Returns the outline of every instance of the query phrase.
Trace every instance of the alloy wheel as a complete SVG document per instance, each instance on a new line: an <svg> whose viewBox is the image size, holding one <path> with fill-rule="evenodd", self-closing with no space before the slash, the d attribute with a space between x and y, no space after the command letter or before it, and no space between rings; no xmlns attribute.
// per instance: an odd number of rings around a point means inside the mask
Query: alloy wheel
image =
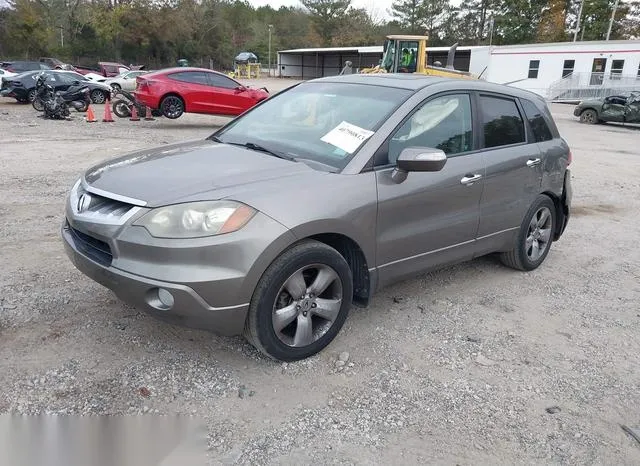
<svg viewBox="0 0 640 466"><path fill-rule="evenodd" d="M298 270L287 279L278 293L273 308L272 321L274 330L279 340L287 346L298 347L305 347L315 342L328 332L339 315L343 299L343 290L341 281L335 270L327 265L321 264L312 264Z"/></svg>
<svg viewBox="0 0 640 466"><path fill-rule="evenodd" d="M533 262L537 261L545 252L549 246L552 235L552 223L551 211L546 207L540 207L533 216L529 225L525 241L525 251L529 259Z"/></svg>
<svg viewBox="0 0 640 466"><path fill-rule="evenodd" d="M96 104L101 104L105 102L106 98L105 93L99 90L95 90L91 92L91 100Z"/></svg>
<svg viewBox="0 0 640 466"><path fill-rule="evenodd" d="M174 96L168 96L163 100L162 105L163 114L168 118L173 119L178 118L184 112L182 100L178 97Z"/></svg>

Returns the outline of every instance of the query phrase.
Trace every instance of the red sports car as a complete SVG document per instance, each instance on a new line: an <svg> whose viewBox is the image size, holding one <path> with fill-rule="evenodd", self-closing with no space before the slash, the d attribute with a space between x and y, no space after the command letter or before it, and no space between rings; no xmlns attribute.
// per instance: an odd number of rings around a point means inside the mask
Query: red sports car
<svg viewBox="0 0 640 466"><path fill-rule="evenodd" d="M237 116L270 96L265 88L257 89L247 87L221 73L207 69L184 67L177 67L145 74L136 78L136 84L135 97L143 104L155 110L160 110L165 117L172 119L178 118L184 113L197 113L230 116Z"/></svg>

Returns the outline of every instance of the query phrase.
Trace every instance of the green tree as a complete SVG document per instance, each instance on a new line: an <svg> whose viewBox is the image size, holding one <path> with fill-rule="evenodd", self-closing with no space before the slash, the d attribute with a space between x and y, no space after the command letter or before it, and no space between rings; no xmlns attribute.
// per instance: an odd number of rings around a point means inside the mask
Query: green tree
<svg viewBox="0 0 640 466"><path fill-rule="evenodd" d="M312 24L316 32L322 40L323 45L327 46L332 44L332 39L344 24L345 16L351 5L351 0L300 0L304 7L309 10Z"/></svg>
<svg viewBox="0 0 640 466"><path fill-rule="evenodd" d="M390 12L393 18L395 18L403 29L412 34L420 34L423 32L424 10L423 6L424 0L397 0L392 3Z"/></svg>

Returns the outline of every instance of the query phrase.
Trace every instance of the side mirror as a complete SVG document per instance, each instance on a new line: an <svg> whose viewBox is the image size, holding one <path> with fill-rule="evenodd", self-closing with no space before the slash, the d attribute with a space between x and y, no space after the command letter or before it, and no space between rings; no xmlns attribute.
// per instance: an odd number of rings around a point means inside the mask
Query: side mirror
<svg viewBox="0 0 640 466"><path fill-rule="evenodd" d="M246 86L240 85L235 88L236 93L237 92L242 92L246 90L248 88L244 87Z"/></svg>
<svg viewBox="0 0 640 466"><path fill-rule="evenodd" d="M402 150L396 162L396 169L392 172L392 177L395 182L399 183L405 180L409 172L438 172L443 168L447 160L446 154L440 149L421 147L410 147Z"/></svg>

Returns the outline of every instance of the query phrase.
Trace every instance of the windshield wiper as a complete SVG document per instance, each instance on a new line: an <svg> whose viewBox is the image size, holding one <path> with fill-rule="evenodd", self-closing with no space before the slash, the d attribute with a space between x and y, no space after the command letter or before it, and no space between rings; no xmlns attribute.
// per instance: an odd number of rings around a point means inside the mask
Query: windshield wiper
<svg viewBox="0 0 640 466"><path fill-rule="evenodd" d="M294 162L298 161L294 157L289 155L282 152L277 151L269 149L259 144L251 142L247 142L243 144L239 143L227 143L229 144L238 145L236 146L244 147L251 150L263 152L276 157L286 160Z"/></svg>
<svg viewBox="0 0 640 466"><path fill-rule="evenodd" d="M276 157L293 162L297 162L296 158L292 156L285 153L266 148L262 145L251 142L240 143L223 141L218 137L212 134L208 139L218 143L233 145L246 148L251 150L263 152Z"/></svg>

